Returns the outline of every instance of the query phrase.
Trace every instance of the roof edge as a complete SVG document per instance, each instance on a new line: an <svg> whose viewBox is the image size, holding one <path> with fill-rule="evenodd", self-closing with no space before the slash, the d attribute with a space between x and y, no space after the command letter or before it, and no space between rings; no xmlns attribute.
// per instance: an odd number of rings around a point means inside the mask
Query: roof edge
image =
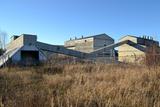
<svg viewBox="0 0 160 107"><path fill-rule="evenodd" d="M126 37L130 37L137 38L139 37L132 35L127 35L122 37L118 40L121 40Z"/></svg>

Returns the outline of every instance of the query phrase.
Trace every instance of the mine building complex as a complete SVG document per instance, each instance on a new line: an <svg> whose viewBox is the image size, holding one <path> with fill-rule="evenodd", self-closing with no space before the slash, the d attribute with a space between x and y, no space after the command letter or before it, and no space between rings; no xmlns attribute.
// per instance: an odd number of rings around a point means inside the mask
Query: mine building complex
<svg viewBox="0 0 160 107"><path fill-rule="evenodd" d="M11 41L6 47L6 51L0 58L0 66L1 66L7 63L16 64L32 65L37 63L46 61L53 54L61 54L71 56L78 58L83 59L106 62L108 63L115 62L140 62L145 55L147 48L155 44L158 48L159 46L159 42L154 40L152 39L154 38L140 37L133 36L127 35L122 38L116 43L115 44L114 39L109 36L105 34L102 34L85 37L71 39L65 42L64 46L58 45L53 45L37 41L37 35L23 34L19 36L16 35L12 36ZM116 55L115 47L116 49L118 46L118 55Z"/></svg>

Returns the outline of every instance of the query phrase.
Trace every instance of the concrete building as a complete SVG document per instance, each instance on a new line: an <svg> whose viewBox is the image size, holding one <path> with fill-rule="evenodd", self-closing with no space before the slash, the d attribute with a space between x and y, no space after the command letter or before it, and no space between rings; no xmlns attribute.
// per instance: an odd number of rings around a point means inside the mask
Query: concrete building
<svg viewBox="0 0 160 107"><path fill-rule="evenodd" d="M18 64L27 65L31 65L36 64L40 62L46 61L48 57L52 54L56 54L55 53L67 55L81 58L81 57L85 56L85 53L80 52L68 49L63 46L55 45L48 44L37 41L37 36L35 35L23 34L19 36L15 35L11 38L11 42L6 46L6 51L0 58L0 66L1 66L7 63Z"/></svg>
<svg viewBox="0 0 160 107"><path fill-rule="evenodd" d="M155 46L159 47L159 42L154 40L152 39L154 38L148 37L139 37L127 35L127 36L124 37L119 40L119 42L105 46L92 52L87 55L87 57L89 57L94 58L96 55L101 54L106 50L114 49L118 47L118 58L117 58L116 57L114 62L118 62L115 60L117 59L119 63L120 62L123 62L138 63L142 62L146 56L146 54L148 50L149 47L154 45ZM109 62L109 59L108 60Z"/></svg>
<svg viewBox="0 0 160 107"><path fill-rule="evenodd" d="M118 60L121 62L138 62L138 63L144 60L146 53L146 51L142 50L136 46L135 48L135 45L125 44L123 44L119 46L118 49L118 55L119 53ZM146 49L151 46L154 45L159 46L159 42L152 39L154 38L150 37L145 37L147 36L139 37L127 35L120 39L120 42L128 40L134 43L140 47L140 46L145 49Z"/></svg>
<svg viewBox="0 0 160 107"><path fill-rule="evenodd" d="M81 38L70 39L70 40L65 42L65 47L69 49L75 50L86 53L91 53L105 46L107 46L111 44L114 44L114 39L109 36L105 34L98 34L100 35L96 35L85 37L82 36ZM105 50L104 48L103 52L96 54L96 57L114 57L115 53L114 54L114 49L112 48L113 49L109 49Z"/></svg>
<svg viewBox="0 0 160 107"><path fill-rule="evenodd" d="M39 62L37 61L42 61L46 60L46 56L42 53L44 52L38 51L40 50L36 47L37 41L37 36L35 35L31 35L23 34L19 36L15 35L11 37L11 41L6 47L6 51L4 55L2 57L1 55L0 65L3 65L5 63L10 63L19 64L17 63L26 64L35 64Z"/></svg>

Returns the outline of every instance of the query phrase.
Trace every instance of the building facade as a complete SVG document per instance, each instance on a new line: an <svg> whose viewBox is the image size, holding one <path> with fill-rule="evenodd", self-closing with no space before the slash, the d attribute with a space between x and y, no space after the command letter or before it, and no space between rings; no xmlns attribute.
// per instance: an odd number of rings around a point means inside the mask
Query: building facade
<svg viewBox="0 0 160 107"><path fill-rule="evenodd" d="M64 46L69 49L75 50L86 53L91 53L103 47L107 46L111 44L114 44L114 39L109 36L105 34L98 34L100 35L95 35L91 36L78 38L72 39L71 39L68 41L66 41ZM104 50L103 53L99 53L98 56L101 57L110 57L115 55L114 50L115 49L107 49L109 50Z"/></svg>
<svg viewBox="0 0 160 107"><path fill-rule="evenodd" d="M42 51L41 51L36 47L37 43L37 36L35 35L23 34L19 36L15 36L15 35L11 37L11 41L6 47L6 51L4 55L3 56L5 57L0 59L4 60L5 58L5 62L15 64L20 64L31 65L36 64L38 63L46 60L46 57ZM5 63L2 61L1 61L1 62Z"/></svg>
<svg viewBox="0 0 160 107"><path fill-rule="evenodd" d="M140 63L139 62L143 61L146 55L146 52L134 47L135 46L132 46L128 44L124 44L118 47L118 60L121 62L132 62L132 63L136 62ZM139 37L127 35L120 39L120 42L127 40L129 40L147 49L149 47L154 45L159 46L159 42L152 39L154 38L150 37Z"/></svg>

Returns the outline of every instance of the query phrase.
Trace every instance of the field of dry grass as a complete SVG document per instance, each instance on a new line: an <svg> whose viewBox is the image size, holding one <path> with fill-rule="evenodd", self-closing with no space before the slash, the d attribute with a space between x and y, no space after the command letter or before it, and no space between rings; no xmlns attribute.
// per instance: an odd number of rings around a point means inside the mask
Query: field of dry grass
<svg viewBox="0 0 160 107"><path fill-rule="evenodd" d="M9 107L160 107L160 67L149 68L144 66L130 65L116 65L94 64L68 64L66 65L54 65L29 68L6 68L0 70L0 101L4 107Z"/></svg>

